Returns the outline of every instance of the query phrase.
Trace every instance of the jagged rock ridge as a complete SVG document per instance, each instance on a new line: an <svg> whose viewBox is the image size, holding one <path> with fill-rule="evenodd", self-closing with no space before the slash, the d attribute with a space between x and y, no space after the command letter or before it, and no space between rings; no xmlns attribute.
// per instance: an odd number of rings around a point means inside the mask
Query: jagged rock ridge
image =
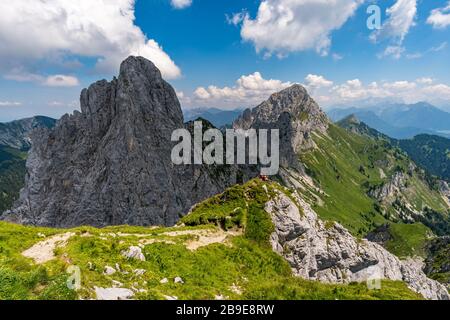
<svg viewBox="0 0 450 320"><path fill-rule="evenodd" d="M443 300L449 300L450 296L444 286L436 281L428 278L422 270L424 264L420 261L412 259L402 261L379 245L364 239L358 240L351 235L344 227L337 223L325 223L319 219L317 215L306 202L294 195L296 203L285 195L280 193L277 197L266 204L266 210L271 216L275 227L275 231L270 238L273 249L285 258L290 264L295 275L306 279L332 283L344 283L368 281L376 282L382 279L388 279L406 282L411 289L423 295L426 299Z"/></svg>
<svg viewBox="0 0 450 320"><path fill-rule="evenodd" d="M130 57L121 64L119 77L109 82L105 80L96 83L81 92L81 111L61 118L54 129L38 129L32 133L33 144L27 163L28 173L25 186L15 209L3 215L4 219L28 224L59 227L69 227L81 225L101 226L122 224L139 225L172 225L195 203L222 191L229 185L235 183L235 172L232 167L212 172L202 166L174 166L170 158L173 145L171 138L172 131L184 127L182 111L174 89L162 79L160 71L149 61L140 57Z"/></svg>

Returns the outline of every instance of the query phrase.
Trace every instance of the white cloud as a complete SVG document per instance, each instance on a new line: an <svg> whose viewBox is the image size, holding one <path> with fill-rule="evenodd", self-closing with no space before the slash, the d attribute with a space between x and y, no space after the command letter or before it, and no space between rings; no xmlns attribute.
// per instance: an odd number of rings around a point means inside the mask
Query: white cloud
<svg viewBox="0 0 450 320"><path fill-rule="evenodd" d="M239 13L236 13L230 16L228 15L226 15L226 19L229 24L237 26L239 24L244 20L247 15L248 14L244 11L243 11Z"/></svg>
<svg viewBox="0 0 450 320"><path fill-rule="evenodd" d="M16 68L4 75L4 78L8 80L12 80L20 82L32 82L41 83L45 81L45 77L44 77L40 75L31 73L23 70L23 68Z"/></svg>
<svg viewBox="0 0 450 320"><path fill-rule="evenodd" d="M258 52L265 51L265 56L273 54L284 56L290 52L313 49L322 55L327 55L331 44L331 33L335 30L340 29L343 25L355 12L365 0L335 0L331 1L321 0L263 0L260 4L256 18L252 19L248 14L236 14L231 21L236 24L242 21L241 36L245 41L252 42Z"/></svg>
<svg viewBox="0 0 450 320"><path fill-rule="evenodd" d="M333 60L338 61L343 59L343 56L339 54L335 53L333 53L332 56Z"/></svg>
<svg viewBox="0 0 450 320"><path fill-rule="evenodd" d="M32 82L37 83L41 85L52 87L72 87L80 85L78 78L68 75L51 75L46 77L38 74L29 73L20 69L16 69L11 72L5 75L4 78L8 80L12 80L20 82Z"/></svg>
<svg viewBox="0 0 450 320"><path fill-rule="evenodd" d="M391 57L395 59L400 59L402 55L405 51L405 48L401 46L388 46L383 52L378 54L377 56L378 58Z"/></svg>
<svg viewBox="0 0 450 320"><path fill-rule="evenodd" d="M66 103L59 101L50 101L49 103L48 101L48 106L53 107L61 107L66 105Z"/></svg>
<svg viewBox="0 0 450 320"><path fill-rule="evenodd" d="M401 44L408 33L411 27L413 26L417 11L417 0L397 0L395 4L386 10L388 18L384 24L383 24L381 29L375 32L371 35L371 39L375 41L387 38L392 38L397 41Z"/></svg>
<svg viewBox="0 0 450 320"><path fill-rule="evenodd" d="M421 52L409 53L405 55L407 59L418 59L423 57L428 54L433 53L439 52L447 48L448 43L445 41L438 45L430 48L423 52ZM399 53L399 54L395 57L400 58L403 53L404 49L403 51Z"/></svg>
<svg viewBox="0 0 450 320"><path fill-rule="evenodd" d="M176 91L176 93L179 100L180 98L180 100L184 98L185 98L185 96L184 92L180 91Z"/></svg>
<svg viewBox="0 0 450 320"><path fill-rule="evenodd" d="M377 54L378 58L391 57L395 59L400 59L406 50L402 45L403 42L411 27L415 25L415 20L417 12L417 0L397 0L394 4L386 10L387 19L380 29L373 32L370 37L372 41L376 42L387 39L391 42L391 45L387 46L384 52ZM406 54L407 59L416 59L421 57L421 53Z"/></svg>
<svg viewBox="0 0 450 320"><path fill-rule="evenodd" d="M171 0L171 4L174 8L179 9L183 9L188 7L192 5L192 0Z"/></svg>
<svg viewBox="0 0 450 320"><path fill-rule="evenodd" d="M350 101L362 99L366 98L368 96L372 96L379 97L385 95L385 89L381 88L376 82L373 82L366 87L364 87L362 82L358 79L352 79L354 80L349 80L342 84L334 86L331 90L325 93L326 96L330 96L329 101L333 101L335 104L342 101Z"/></svg>
<svg viewBox="0 0 450 320"><path fill-rule="evenodd" d="M60 75L54 75L46 78L46 80L42 83L46 86L55 87L71 87L78 86L79 82L77 78L72 76Z"/></svg>
<svg viewBox="0 0 450 320"><path fill-rule="evenodd" d="M159 67L166 78L175 78L180 76L181 71L159 44L154 40L148 38L134 22L135 0L113 0L103 1L81 0L76 1L68 0L38 1L32 0L0 1L0 11L2 15L0 22L0 72L8 72L15 68L21 67L28 68L37 61L52 62L54 57L69 57L78 56L89 57L97 59L96 67L97 71L112 73L116 72L121 61L129 55L141 55L151 60Z"/></svg>
<svg viewBox="0 0 450 320"><path fill-rule="evenodd" d="M327 97L327 100L322 100L318 98L317 100L327 105L350 104L356 101L368 99L377 99L389 98L398 101L403 101L407 103L414 103L422 101L427 101L431 103L446 101L450 104L450 86L443 84L434 84L434 80L428 77L424 77L413 81L402 80L389 82L388 81L376 82L372 82L366 86L358 79L352 80L335 86L329 90L320 92L319 94Z"/></svg>
<svg viewBox="0 0 450 320"><path fill-rule="evenodd" d="M70 101L63 101L56 100L52 101L50 101L46 104L49 106L52 107L56 107L63 108L61 107L69 108L69 110L72 110L79 109L79 102L78 100Z"/></svg>
<svg viewBox="0 0 450 320"><path fill-rule="evenodd" d="M407 81L394 81L396 82L385 83L384 82L383 87L387 89L400 90L408 90L416 88L416 83Z"/></svg>
<svg viewBox="0 0 450 320"><path fill-rule="evenodd" d="M432 25L435 28L445 28L449 26L450 26L450 0L444 8L438 8L431 11L430 15L427 20L427 23Z"/></svg>
<svg viewBox="0 0 450 320"><path fill-rule="evenodd" d="M20 106L23 104L19 102L5 101L0 101L0 107L15 107Z"/></svg>
<svg viewBox="0 0 450 320"><path fill-rule="evenodd" d="M444 100L450 101L450 86L445 84L438 84L434 85L426 86L423 90L424 93L431 96Z"/></svg>
<svg viewBox="0 0 450 320"><path fill-rule="evenodd" d="M447 47L448 43L445 41L440 44L440 45L430 48L429 51L434 52L438 52L443 50Z"/></svg>
<svg viewBox="0 0 450 320"><path fill-rule="evenodd" d="M410 53L406 54L406 58L409 59L418 59L423 57L423 54L419 52L415 52L417 53Z"/></svg>
<svg viewBox="0 0 450 320"><path fill-rule="evenodd" d="M235 86L231 87L216 87L218 86L198 87L194 92L194 96L191 102L192 105L199 106L209 106L213 105L217 107L227 108L246 107L254 106L267 99L270 95L283 89L291 85L291 82L283 82L279 80L269 79L264 79L258 71L252 74L241 76L236 82Z"/></svg>
<svg viewBox="0 0 450 320"><path fill-rule="evenodd" d="M422 84L431 84L433 83L433 79L428 77L421 77L423 78L418 78L416 81L417 83Z"/></svg>
<svg viewBox="0 0 450 320"><path fill-rule="evenodd" d="M323 76L318 75L308 74L305 79L306 83L306 86L312 88L316 88L329 87L333 85L333 82L324 78Z"/></svg>
<svg viewBox="0 0 450 320"><path fill-rule="evenodd" d="M310 94L322 107L326 107L345 104L349 105L364 100L374 101L387 99L400 102L411 103L425 101L439 105L450 104L450 86L443 83L437 83L435 79L428 77L422 77L415 80L375 81L365 83L357 78L338 83L328 80L324 75L307 74L303 84ZM191 97L185 94L179 95L184 107L216 107L226 109L235 109L241 107L254 107L266 99L272 94L291 85L295 82L285 82L273 79L265 80L259 72L253 74L240 77L234 87L220 87L214 86L198 87Z"/></svg>
<svg viewBox="0 0 450 320"><path fill-rule="evenodd" d="M211 95L208 91L208 90L203 87L198 87L194 92L195 95L198 99L202 100L206 100L211 98Z"/></svg>

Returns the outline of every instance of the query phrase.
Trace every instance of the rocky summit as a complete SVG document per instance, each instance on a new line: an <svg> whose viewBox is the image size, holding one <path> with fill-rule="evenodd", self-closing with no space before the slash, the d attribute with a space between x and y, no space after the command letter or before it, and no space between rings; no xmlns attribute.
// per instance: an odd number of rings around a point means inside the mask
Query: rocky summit
<svg viewBox="0 0 450 320"><path fill-rule="evenodd" d="M309 95L304 87L297 84L295 84L277 93L274 93L270 98L254 108L245 110L241 116L232 124L235 129L280 129L280 157L281 165L287 167L295 167L299 165L296 155L302 150L311 148L313 144L311 137L312 131L325 132L329 125L329 121L327 117L320 108L318 104Z"/></svg>
<svg viewBox="0 0 450 320"><path fill-rule="evenodd" d="M53 129L40 128L31 133L32 145L27 162L27 174L25 186L14 209L4 214L2 218L11 221L41 226L68 227L83 225L101 226L122 224L139 225L173 225L193 204L222 191L229 185L236 182L232 170L216 170L212 173L202 166L173 166L171 159L171 151L174 144L171 140L172 131L184 127L182 111L174 89L163 79L160 72L153 63L141 57L130 57L121 64L119 76L110 82L105 80L97 82L81 92L81 112L63 116Z"/></svg>

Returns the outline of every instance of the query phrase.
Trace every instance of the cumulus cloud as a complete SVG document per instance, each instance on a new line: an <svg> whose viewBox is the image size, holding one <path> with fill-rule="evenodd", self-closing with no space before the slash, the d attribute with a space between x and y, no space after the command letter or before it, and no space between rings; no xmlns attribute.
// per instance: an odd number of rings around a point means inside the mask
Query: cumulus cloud
<svg viewBox="0 0 450 320"><path fill-rule="evenodd" d="M42 85L52 87L74 87L80 85L78 78L68 75L62 75L60 74L56 75L44 76L37 74L29 73L20 69L16 69L11 72L4 75L4 78L8 80L13 80L19 82L33 82Z"/></svg>
<svg viewBox="0 0 450 320"><path fill-rule="evenodd" d="M19 102L7 101L0 101L0 107L15 107L20 106L23 104Z"/></svg>
<svg viewBox="0 0 450 320"><path fill-rule="evenodd" d="M396 59L400 59L406 50L402 45L403 42L411 27L415 25L415 20L417 12L417 0L397 0L394 4L386 10L387 18L386 22L382 25L381 29L373 32L370 37L371 41L378 42L387 39L393 44L387 46L384 52L377 54L378 58L389 57ZM421 53L417 54L408 54L407 58L412 59L419 58Z"/></svg>
<svg viewBox="0 0 450 320"><path fill-rule="evenodd" d="M428 85L433 83L433 79L428 77L424 77L416 79L416 82L420 84L428 84Z"/></svg>
<svg viewBox="0 0 450 320"><path fill-rule="evenodd" d="M174 8L179 9L183 9L188 7L192 5L192 0L171 0L171 4Z"/></svg>
<svg viewBox="0 0 450 320"><path fill-rule="evenodd" d="M376 82L371 83L367 88L363 86L362 82L358 79L353 79L345 82L345 83L334 86L330 91L326 93L326 94L331 96L329 100L336 101L349 101L362 99L369 95L381 96L383 93L383 89L379 87Z"/></svg>
<svg viewBox="0 0 450 320"><path fill-rule="evenodd" d="M15 68L30 68L37 61L51 62L56 57L63 57L69 59L73 57L88 57L96 59L96 69L100 72L115 73L121 61L129 55L140 55L150 59L160 68L164 76L168 78L175 78L180 76L181 71L171 58L155 40L147 38L140 28L134 24L135 0L113 0L103 1L81 0L76 1L68 0L37 1L32 0L18 0L9 2L0 1L0 11L2 15L0 22L0 72L10 71Z"/></svg>
<svg viewBox="0 0 450 320"><path fill-rule="evenodd" d="M47 86L54 87L71 87L78 86L79 82L77 78L72 76L60 75L55 75L47 77L43 84Z"/></svg>
<svg viewBox="0 0 450 320"><path fill-rule="evenodd" d="M246 41L253 43L258 53L264 50L266 56L273 54L284 56L290 52L313 49L322 55L328 55L331 44L331 33L335 30L340 29L343 25L355 12L365 0L336 0L332 1L318 0L264 0L260 3L257 15L254 19L248 14L239 13L229 20L234 24L242 23L241 37Z"/></svg>
<svg viewBox="0 0 450 320"><path fill-rule="evenodd" d="M351 80L333 87L328 91L322 94L329 98L324 103L331 105L350 103L360 100L371 99L380 99L389 98L394 100L403 101L407 103L415 103L421 101L427 101L431 103L445 101L450 102L450 87L446 84L434 84L434 80L430 78L425 77L412 81L401 80L390 82L385 81L379 82L372 82L366 85L358 79Z"/></svg>
<svg viewBox="0 0 450 320"><path fill-rule="evenodd" d="M445 84L438 84L434 85L430 85L423 88L423 92L427 95L428 95L444 100L450 101L450 86Z"/></svg>
<svg viewBox="0 0 450 320"><path fill-rule="evenodd" d="M210 106L212 105L225 108L248 107L253 106L267 99L270 95L291 85L291 82L283 82L280 80L268 79L264 79L260 72L256 72L252 74L241 76L233 87L218 87L213 85L206 87L198 87L194 92L192 103L198 106Z"/></svg>
<svg viewBox="0 0 450 320"><path fill-rule="evenodd" d="M375 81L365 83L357 78L337 83L322 75L308 74L302 84L313 98L323 107L345 104L350 104L363 100L374 100L387 99L412 103L426 101L437 104L450 103L450 86L443 83L437 83L435 79L428 77L422 77L415 80ZM184 107L216 107L226 109L234 109L242 107L254 107L266 99L272 94L281 90L296 82L285 82L274 79L267 80L258 72L240 77L236 82L236 85L231 87L220 87L214 86L198 87L191 96L184 93L178 94Z"/></svg>
<svg viewBox="0 0 450 320"><path fill-rule="evenodd" d="M414 21L417 13L417 0L397 0L395 4L386 10L388 18L382 26L380 30L378 30L371 35L372 40L376 41L381 39L388 38L392 38L400 43L402 42L412 26L414 25Z"/></svg>
<svg viewBox="0 0 450 320"><path fill-rule="evenodd" d="M394 81L396 82L392 82L383 84L383 87L387 89L400 90L408 90L416 88L416 83L407 81Z"/></svg>
<svg viewBox="0 0 450 320"><path fill-rule="evenodd" d="M449 27L450 23L450 2L449 0L446 6L442 8L438 8L431 11L430 15L427 20L427 23L432 25L435 28L439 28L437 29Z"/></svg>
<svg viewBox="0 0 450 320"><path fill-rule="evenodd" d="M318 75L310 74L308 74L305 79L306 83L306 86L313 88L316 88L329 87L333 85L333 82L329 80L328 80L322 76Z"/></svg>

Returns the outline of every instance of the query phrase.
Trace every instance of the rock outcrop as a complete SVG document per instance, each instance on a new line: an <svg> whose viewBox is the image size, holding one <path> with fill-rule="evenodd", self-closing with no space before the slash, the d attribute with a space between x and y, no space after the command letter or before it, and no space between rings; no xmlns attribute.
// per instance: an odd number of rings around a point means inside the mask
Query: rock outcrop
<svg viewBox="0 0 450 320"><path fill-rule="evenodd" d="M182 111L174 89L162 79L160 71L149 61L140 57L130 57L121 64L119 77L109 82L105 80L96 83L81 92L81 112L63 116L54 129L41 128L32 132L32 146L27 163L26 185L14 210L5 213L2 218L12 221L41 226L68 227L83 225L101 226L122 224L139 225L172 225L197 202L221 192L228 186L235 183L236 171L231 168L211 172L209 168L199 165L174 166L171 160L171 151L175 143L171 141L172 132L176 129L184 128Z"/></svg>
<svg viewBox="0 0 450 320"><path fill-rule="evenodd" d="M389 181L381 186L370 191L369 195L381 202L385 201L387 199L392 199L396 197L398 193L403 192L406 188L406 178L404 172L395 172Z"/></svg>
<svg viewBox="0 0 450 320"><path fill-rule="evenodd" d="M440 180L442 181L439 181L439 188L441 192L446 199L447 203L449 203L450 205L450 187L448 183L449 182L444 181Z"/></svg>
<svg viewBox="0 0 450 320"><path fill-rule="evenodd" d="M298 197L295 198L295 202L281 192L277 197L266 204L266 210L271 216L276 229L270 238L273 249L285 258L290 264L295 275L306 279L331 283L374 282L386 279L402 281L406 282L411 289L421 294L427 299L448 300L450 297L445 287L436 281L429 279L422 270L423 263L411 259L402 261L379 245L364 239L360 240L356 239L343 227L339 223L321 221L308 204Z"/></svg>
<svg viewBox="0 0 450 320"><path fill-rule="evenodd" d="M297 158L297 154L303 150L311 148L314 144L311 138L313 131L325 133L329 124L329 120L317 104L308 94L305 88L300 85L296 84L288 88L272 95L269 99L253 109L247 109L243 113L233 124L234 129L280 129L280 162L283 167L297 167L299 164Z"/></svg>

